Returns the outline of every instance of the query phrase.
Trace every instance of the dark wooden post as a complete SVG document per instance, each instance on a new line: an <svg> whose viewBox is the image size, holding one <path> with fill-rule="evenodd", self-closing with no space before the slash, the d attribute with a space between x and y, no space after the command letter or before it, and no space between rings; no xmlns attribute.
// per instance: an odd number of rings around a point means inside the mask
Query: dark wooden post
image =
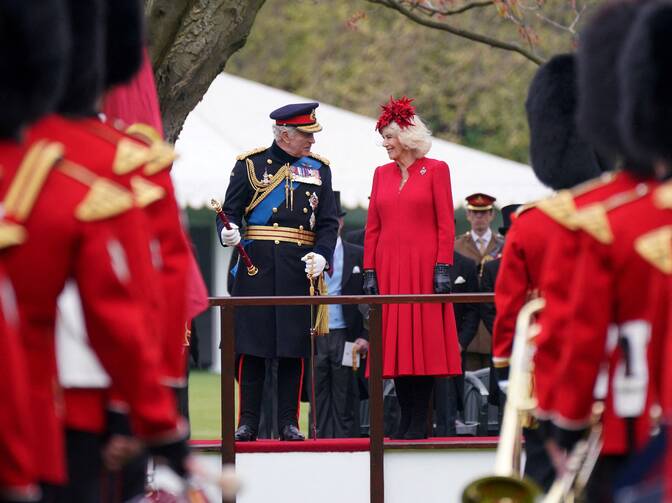
<svg viewBox="0 0 672 503"><path fill-rule="evenodd" d="M370 428L370 503L384 503L384 420L383 397L382 362L382 306L378 304L372 304L369 315L369 340L370 344L369 357L369 382Z"/></svg>
<svg viewBox="0 0 672 503"><path fill-rule="evenodd" d="M221 404L221 433L222 437L221 450L222 465L229 464L235 464L235 449L234 432L235 410L235 398L233 385L235 374L234 306L229 304L220 306L221 336L220 348L221 362L221 377L220 382ZM235 500L223 500L223 503L235 503Z"/></svg>

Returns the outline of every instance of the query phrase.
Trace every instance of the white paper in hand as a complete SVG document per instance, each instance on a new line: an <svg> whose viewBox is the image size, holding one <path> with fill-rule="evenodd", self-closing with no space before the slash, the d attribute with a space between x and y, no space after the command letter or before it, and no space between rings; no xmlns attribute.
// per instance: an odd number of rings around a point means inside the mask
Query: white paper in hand
<svg viewBox="0 0 672 503"><path fill-rule="evenodd" d="M353 352L354 342L345 342L343 355L342 362L342 366L353 367ZM359 353L355 353L355 363L358 369L360 365L360 357Z"/></svg>

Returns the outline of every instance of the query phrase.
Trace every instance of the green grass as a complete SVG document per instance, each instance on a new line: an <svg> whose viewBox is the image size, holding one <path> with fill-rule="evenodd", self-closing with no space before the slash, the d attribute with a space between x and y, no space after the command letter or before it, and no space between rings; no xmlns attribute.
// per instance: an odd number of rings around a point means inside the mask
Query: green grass
<svg viewBox="0 0 672 503"><path fill-rule="evenodd" d="M189 381L189 399L191 430L193 439L221 439L221 409L220 386L220 375L204 371L191 371ZM300 419L299 424L301 430L304 434L308 434L307 422L309 406L305 403L301 403ZM236 399L236 416L237 414L237 397L238 391L236 385L235 389Z"/></svg>

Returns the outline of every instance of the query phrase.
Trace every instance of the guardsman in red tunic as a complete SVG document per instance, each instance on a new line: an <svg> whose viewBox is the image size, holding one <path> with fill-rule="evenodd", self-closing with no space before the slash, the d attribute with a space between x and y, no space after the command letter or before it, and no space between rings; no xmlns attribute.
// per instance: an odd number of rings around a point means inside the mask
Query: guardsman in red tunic
<svg viewBox="0 0 672 503"><path fill-rule="evenodd" d="M130 226L127 233L140 228L150 232L150 240L142 236L131 236L130 245L137 244L128 255L129 269L142 286L141 298L147 327L151 336L141 341L145 348L158 354L162 366L160 375L163 385L178 385L184 382L184 286L173 278L181 278L185 268L179 260L187 251L167 171L173 158L172 149L162 144L153 149L99 122L95 117L95 107L105 74L104 45L102 25L102 1L93 1L78 6L72 1L68 2L79 22L72 22L73 56L69 81L59 107L62 116L52 115L41 120L30 129L29 140L49 139L61 142L69 147L66 156L68 160L86 166L97 175L114 180L133 193L136 209L129 210L138 221L138 225ZM112 428L112 434L125 430L123 409L119 409L119 393L113 393L110 409L105 415L106 404L111 399L107 388L111 382L86 344L87 331L75 309L79 300L77 294L62 296L59 350L60 379L64 387L70 470L70 481L66 490L70 498L80 501L99 493L98 482L101 436L106 428ZM108 18L123 11L127 14L124 26L126 31L136 26L139 34L142 23L141 5L135 0L110 2L106 12ZM129 78L137 67L131 51L126 53L129 59L117 61L107 74ZM144 469L141 465L141 474L140 491L144 485ZM135 53L140 54L140 38L138 34ZM161 285L160 270L168 280ZM135 40L132 33L123 40ZM135 8L136 14L132 19L130 15Z"/></svg>
<svg viewBox="0 0 672 503"><path fill-rule="evenodd" d="M130 406L135 428L139 436L151 443L155 451L167 456L177 470L183 470L183 462L187 453L184 427L178 423L171 394L159 385L158 363L141 341L146 337L146 322L127 258L129 254L122 245L137 228L136 221L129 216L133 201L131 194L115 183L101 178L88 168L63 159L65 152L74 148L48 140L28 141L25 136L13 135L0 143L0 161L4 169L0 189L7 220L27 228L26 242L5 254L7 263L16 287L19 306L25 323L22 336L27 353L31 378L30 397L42 413L34 416L36 423L35 445L39 454L38 479L49 484L61 484L65 479L60 410L57 404L53 333L56 314L56 298L68 280L73 280L79 290L91 343ZM89 145L78 145L83 150ZM42 55L45 46L38 49ZM18 87L14 81L9 87Z"/></svg>
<svg viewBox="0 0 672 503"><path fill-rule="evenodd" d="M19 315L13 287L4 269L2 262L2 253L5 248L19 244L25 237L25 230L20 226L7 222L0 222L0 340L2 344L0 355L0 395L2 399L0 410L0 493L0 502L16 502L37 501L40 493L36 484L35 453L29 448L33 433L28 395L28 377L24 353L19 336Z"/></svg>
<svg viewBox="0 0 672 503"><path fill-rule="evenodd" d="M621 115L621 124L624 140L637 157L654 164L659 173L672 173L672 150L671 142L672 107L669 91L672 81L669 71L671 62L669 48L672 43L672 6L668 3L659 3L643 8L630 35L620 64L623 89L623 109ZM656 339L661 335L653 333L649 355L651 380L658 389L662 411L662 428L666 430L667 438L665 468L663 472L664 495L662 501L672 501L672 450L669 439L672 416L672 368L669 364L669 356L672 349L672 311L670 307L672 287L672 277L670 270L669 254L672 247L672 225L658 230L660 249L647 248L651 258L656 258L656 263L666 269L667 273L662 286L651 284L652 302L657 299L653 295L661 295L659 306L668 323L660 346ZM669 207L672 202L668 197L653 198L660 205ZM658 286L662 294L657 293Z"/></svg>
<svg viewBox="0 0 672 503"><path fill-rule="evenodd" d="M535 369L535 390L538 403L537 416L542 420L550 419L550 402L555 394L555 370L566 340L573 335L568 331L566 322L568 315L570 293L574 290L573 275L578 248L579 225L576 221L577 211L587 205L608 199L612 196L632 189L640 183L650 183L633 172L625 169L584 183L572 189L562 191L536 206L559 225L547 248L545 266L541 276L541 293L546 302L544 310L540 315L541 333L536 337ZM619 89L617 83L616 70L624 38L635 17L638 7L634 3L621 5L613 15L605 16L602 34L595 25L586 31L587 45L591 32L596 32L595 38L604 37L609 43L595 42L590 51L581 52L582 57L589 62L583 65L582 84L578 94L580 116L577 124L580 134L596 148L596 155L601 158L622 158L625 150L618 130L616 117L619 107ZM631 166L637 163L626 159L626 163ZM619 33L619 37L611 37L609 33Z"/></svg>
<svg viewBox="0 0 672 503"><path fill-rule="evenodd" d="M634 182L630 188L585 206L571 217L571 221L579 230L571 238L574 247L572 285L564 290L568 295L560 309L551 303L542 316L542 331L555 328L552 334L542 332L535 360L535 377L551 372L553 390L540 395L546 416L551 418L555 426L555 439L562 448L569 449L590 425L594 401L603 402L602 426L603 445L587 489L587 501L612 501L611 491L616 472L632 454L649 440L651 432L650 410L657 403L656 370L650 357L660 353L661 329L665 321L650 294L653 279L672 272L672 250L669 246L672 218L669 184L657 185L650 162L625 162L622 177L627 176ZM618 135L616 115L622 107L616 70L625 38L642 4L617 1L602 8L584 31L579 52L579 126L598 148L610 145L611 151L629 159L636 158ZM556 301L542 279L542 294ZM599 100L614 99L612 108L606 108ZM542 385L549 387L548 373ZM543 366L552 359L551 368ZM609 139L609 132L617 133Z"/></svg>
<svg viewBox="0 0 672 503"><path fill-rule="evenodd" d="M602 170L591 147L578 136L574 120L574 113L576 106L576 76L574 55L564 54L556 56L538 70L529 88L526 106L531 137L531 156L532 166L538 178L548 186L558 191L565 190L600 174ZM547 255L549 242L558 230L559 224L535 204L529 204L520 208L507 234L495 289L496 314L493 333L493 363L500 380L507 378L517 316L524 304L532 298L539 296L540 279ZM525 473L547 491L555 477L554 469L536 429L524 428L526 456ZM546 202L541 201L542 209Z"/></svg>

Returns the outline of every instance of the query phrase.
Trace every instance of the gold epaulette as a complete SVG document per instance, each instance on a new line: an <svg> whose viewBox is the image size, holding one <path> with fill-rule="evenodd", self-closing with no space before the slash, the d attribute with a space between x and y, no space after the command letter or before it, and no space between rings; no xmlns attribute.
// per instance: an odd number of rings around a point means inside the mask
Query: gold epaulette
<svg viewBox="0 0 672 503"><path fill-rule="evenodd" d="M556 194L537 203L536 207L548 216L563 226L571 230L577 230L577 225L575 221L575 217L577 210L574 202L574 198L570 191L566 190L562 190Z"/></svg>
<svg viewBox="0 0 672 503"><path fill-rule="evenodd" d="M123 175L133 171L146 164L151 159L150 150L147 146L141 144L128 138L122 138L117 144L113 168L114 174Z"/></svg>
<svg viewBox="0 0 672 503"><path fill-rule="evenodd" d="M18 224L10 222L4 222L0 222L0 249L21 244L26 241L27 234L25 228Z"/></svg>
<svg viewBox="0 0 672 503"><path fill-rule="evenodd" d="M650 187L645 183L640 183L631 189L620 192L613 195L608 198L602 203L606 211L608 212L646 196L650 191Z"/></svg>
<svg viewBox="0 0 672 503"><path fill-rule="evenodd" d="M662 184L654 190L653 197L654 204L657 208L664 209L668 209L672 208L672 181L669 181Z"/></svg>
<svg viewBox="0 0 672 503"><path fill-rule="evenodd" d="M538 202L531 202L533 203L528 203L520 206L515 212L516 216L520 216L521 214L526 212L531 209L537 207Z"/></svg>
<svg viewBox="0 0 672 503"><path fill-rule="evenodd" d="M111 181L98 176L84 167L65 160L59 167L60 171L90 188L84 199L77 206L75 210L75 217L79 220L87 222L100 220L116 216L132 208L134 204L133 195L123 187Z"/></svg>
<svg viewBox="0 0 672 503"><path fill-rule="evenodd" d="M134 123L126 128L125 133L132 136L144 141L150 145L159 142L163 142L163 139L159 132L153 127L148 124L144 123Z"/></svg>
<svg viewBox="0 0 672 503"><path fill-rule="evenodd" d="M237 156L236 160L244 160L253 155L261 152L267 149L269 147L265 146L263 147L258 147L256 148L241 154Z"/></svg>
<svg viewBox="0 0 672 503"><path fill-rule="evenodd" d="M151 159L146 164L143 170L143 174L150 176L155 174L171 166L174 161L176 160L177 156L173 147L164 141L160 140L160 141L153 143L150 149L150 153Z"/></svg>
<svg viewBox="0 0 672 503"><path fill-rule="evenodd" d="M63 156L64 148L62 144L41 140L30 146L25 155L8 189L4 202L4 211L20 223L28 217L51 170Z"/></svg>
<svg viewBox="0 0 672 503"><path fill-rule="evenodd" d="M581 183L569 189L570 193L575 197L581 195L597 188L611 182L615 178L616 174L615 172L606 172L601 175Z"/></svg>
<svg viewBox="0 0 672 503"><path fill-rule="evenodd" d="M599 242L605 244L609 244L613 242L614 237L607 216L607 211L603 204L599 203L593 203L579 210L574 217L574 221L577 226L593 237Z"/></svg>
<svg viewBox="0 0 672 503"><path fill-rule="evenodd" d="M139 176L134 176L131 180L131 186L136 202L139 207L143 208L163 198L167 193L164 188L149 181Z"/></svg>
<svg viewBox="0 0 672 503"><path fill-rule="evenodd" d="M634 247L638 254L655 267L666 274L672 274L672 226L668 225L654 230L639 237L635 240Z"/></svg>
<svg viewBox="0 0 672 503"><path fill-rule="evenodd" d="M318 154L311 152L308 155L313 158L319 161L325 165L329 166L330 165L330 161L327 159L323 157Z"/></svg>

